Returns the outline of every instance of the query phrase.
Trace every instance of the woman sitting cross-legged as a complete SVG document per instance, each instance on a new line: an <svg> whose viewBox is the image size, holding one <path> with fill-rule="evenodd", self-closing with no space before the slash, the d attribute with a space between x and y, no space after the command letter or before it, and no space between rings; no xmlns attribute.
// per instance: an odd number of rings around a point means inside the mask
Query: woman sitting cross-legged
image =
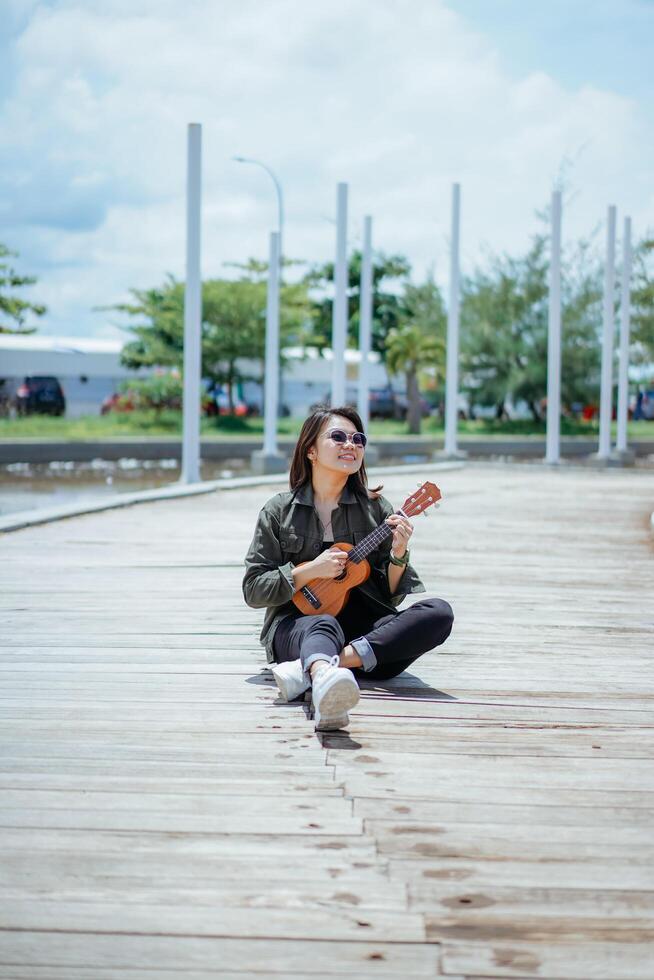
<svg viewBox="0 0 654 980"><path fill-rule="evenodd" d="M359 414L351 407L315 410L303 423L290 467L290 490L273 495L260 511L245 562L243 593L248 606L267 609L260 638L283 698L293 700L312 686L316 730L344 728L349 722L348 712L359 700L357 677L384 680L398 675L423 654L445 642L451 631L454 614L448 602L437 598L420 599L401 612L396 608L408 594L426 591L409 561L408 545L413 529L412 523L380 495L381 486L369 491L364 463L366 439ZM335 541L356 545L385 521L392 527L392 540L387 535L367 558L371 569L369 578L351 590L348 601L338 614L303 615L292 600L293 595L314 579L337 579L343 572L348 553L333 546Z"/></svg>

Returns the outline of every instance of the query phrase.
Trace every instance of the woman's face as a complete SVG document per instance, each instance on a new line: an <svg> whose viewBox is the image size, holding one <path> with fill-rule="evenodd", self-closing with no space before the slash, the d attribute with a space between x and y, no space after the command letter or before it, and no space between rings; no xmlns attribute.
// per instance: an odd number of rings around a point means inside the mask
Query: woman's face
<svg viewBox="0 0 654 980"><path fill-rule="evenodd" d="M357 431L356 427L349 419L336 415L329 417L323 425L315 442L308 452L314 467L321 466L330 470L349 474L358 471L363 461L365 447L354 445L350 436ZM331 436L335 429L347 433L349 439L344 443L335 441Z"/></svg>

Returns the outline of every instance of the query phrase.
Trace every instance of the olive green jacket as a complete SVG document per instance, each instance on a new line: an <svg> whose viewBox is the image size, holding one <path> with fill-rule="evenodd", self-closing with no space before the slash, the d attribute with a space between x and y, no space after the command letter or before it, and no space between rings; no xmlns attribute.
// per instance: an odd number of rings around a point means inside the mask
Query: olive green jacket
<svg viewBox="0 0 654 980"><path fill-rule="evenodd" d="M245 571L242 586L245 601L249 607L266 609L260 641L265 648L268 662L274 662L273 647L274 633L280 621L296 608L291 600L295 590L291 569L302 563L313 559L328 546L324 540L324 529L314 505L313 486L308 482L296 491L281 492L271 497L260 511L252 540L245 559ZM346 483L332 521L333 541L357 544L395 511L383 495L375 499L362 495ZM407 594L425 592L425 587L410 564L405 567L395 592L391 595L388 582L388 569L392 538L390 534L367 558L371 567L371 575L358 588L372 604L379 607L379 617L394 611Z"/></svg>

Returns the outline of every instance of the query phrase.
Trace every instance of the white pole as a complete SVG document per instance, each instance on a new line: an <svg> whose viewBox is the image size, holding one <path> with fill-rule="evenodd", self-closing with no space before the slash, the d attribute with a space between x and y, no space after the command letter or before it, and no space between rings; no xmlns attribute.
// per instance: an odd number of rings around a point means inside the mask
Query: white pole
<svg viewBox="0 0 654 980"><path fill-rule="evenodd" d="M604 281L603 326L601 370L600 415L598 458L609 459L611 448L612 384L613 370L614 312L615 250L616 207L612 205L608 207L607 221L606 259Z"/></svg>
<svg viewBox="0 0 654 980"><path fill-rule="evenodd" d="M345 355L348 313L347 300L348 275L347 254L347 210L348 184L341 182L337 186L337 240L332 327L332 379L331 402L332 407L341 406L345 400Z"/></svg>
<svg viewBox="0 0 654 980"><path fill-rule="evenodd" d="M626 452L628 447L627 438L628 403L629 336L630 332L630 287L632 256L631 247L631 217L625 217L624 222L623 245L623 256L621 288L620 333L619 378L618 385L617 440L616 448L618 452Z"/></svg>
<svg viewBox="0 0 654 980"><path fill-rule="evenodd" d="M548 343L547 406L546 460L548 464L557 464L560 460L561 371L561 220L562 198L560 191L554 191L551 200L551 242L549 298Z"/></svg>
<svg viewBox="0 0 654 980"><path fill-rule="evenodd" d="M279 289L280 267L280 232L271 232L270 237L267 298L265 356L265 394L263 455L277 455L277 415L279 374L278 370L279 360Z"/></svg>
<svg viewBox="0 0 654 980"><path fill-rule="evenodd" d="M457 451L458 389L459 325L459 248L460 226L460 185L456 182L452 187L451 240L450 251L450 282L447 327L446 378L445 430L445 443L444 447L446 455L455 455Z"/></svg>
<svg viewBox="0 0 654 980"><path fill-rule="evenodd" d="M184 311L183 407L183 436L181 482L186 483L200 482L200 393L201 355L201 329L202 307L200 264L201 252L201 156L202 128L199 123L188 124L187 153L187 211L186 276Z"/></svg>
<svg viewBox="0 0 654 980"><path fill-rule="evenodd" d="M363 424L363 431L367 432L369 421L369 357L371 346L372 308L372 220L371 216L364 216L364 227L360 290L360 357L358 403L358 411Z"/></svg>

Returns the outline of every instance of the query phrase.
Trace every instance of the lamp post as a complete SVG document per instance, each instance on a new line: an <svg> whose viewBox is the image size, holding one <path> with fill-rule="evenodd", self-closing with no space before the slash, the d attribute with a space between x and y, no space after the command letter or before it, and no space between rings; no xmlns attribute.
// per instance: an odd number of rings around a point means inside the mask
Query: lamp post
<svg viewBox="0 0 654 980"><path fill-rule="evenodd" d="M344 405L346 397L346 377L345 354L347 345L348 305L347 293L348 285L347 224L348 184L340 181L337 185L337 226L336 259L334 269L334 295L332 315L332 368L331 407Z"/></svg>
<svg viewBox="0 0 654 980"><path fill-rule="evenodd" d="M635 459L634 453L629 451L627 439L628 401L629 336L630 332L630 286L632 263L631 228L631 217L625 217L624 222L622 275L620 301L620 333L617 423L617 434L616 453L619 460L624 463L633 463Z"/></svg>
<svg viewBox="0 0 654 980"><path fill-rule="evenodd" d="M611 428L612 406L613 349L615 329L614 295L615 273L616 206L612 205L608 207L607 218L606 258L605 262L601 372L599 442L597 458L604 461L608 461L611 451Z"/></svg>
<svg viewBox="0 0 654 980"><path fill-rule="evenodd" d="M551 227L548 329L547 413L546 446L545 461L549 464L560 464L561 369L561 227L562 195L560 191L552 192L550 223Z"/></svg>
<svg viewBox="0 0 654 980"><path fill-rule="evenodd" d="M460 456L457 441L458 413L458 374L460 299L460 268L459 264L460 238L460 184L455 182L452 186L449 299L447 324L446 374L444 455L451 458Z"/></svg>
<svg viewBox="0 0 654 980"><path fill-rule="evenodd" d="M201 124L191 122L187 129L187 184L186 199L187 213L186 236L186 281L184 297L184 349L183 372L183 428L181 482L189 484L199 482L200 478L200 411L201 339L202 305L201 261L201 171L202 131Z"/></svg>
<svg viewBox="0 0 654 980"><path fill-rule="evenodd" d="M258 473L284 472L287 467L286 458L277 451L277 425L280 412L282 383L281 364L279 344L280 317L279 313L283 263L282 252L284 213L282 188L278 179L272 170L261 161L246 157L234 156L235 162L248 163L261 167L270 177L275 185L278 207L278 231L271 233L270 240L266 320L266 342L264 400L264 443L262 451L255 451L251 456L252 469Z"/></svg>
<svg viewBox="0 0 654 980"><path fill-rule="evenodd" d="M278 210L279 255L280 273L280 285L283 265L283 236L284 214L283 194L281 184L273 171L264 163L258 160L252 158L240 156L234 156L233 160L240 163L249 163L261 167L270 177L274 184L277 196Z"/></svg>

